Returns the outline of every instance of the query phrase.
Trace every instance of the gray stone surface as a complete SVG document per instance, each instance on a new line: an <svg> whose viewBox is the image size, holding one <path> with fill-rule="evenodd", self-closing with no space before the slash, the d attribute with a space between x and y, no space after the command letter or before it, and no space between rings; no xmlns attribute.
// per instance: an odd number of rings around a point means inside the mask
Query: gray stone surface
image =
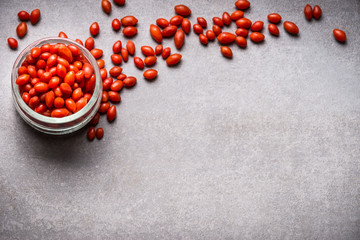
<svg viewBox="0 0 360 240"><path fill-rule="evenodd" d="M123 100L118 107L118 118L112 125L102 118L100 125L106 130L103 140L89 143L85 137L86 129L67 137L46 136L34 130L21 120L14 108L10 90L10 74L13 63L20 50L39 38L57 35L59 31L65 31L70 38L86 39L89 35L88 28L93 21L100 22L101 32L96 39L96 46L105 50L104 58L109 69L112 43L119 39L126 41L121 33L114 33L110 26L113 18L132 14L139 18L139 34L134 38L139 56L141 45L155 45L148 32L149 23L154 23L157 17L171 18L174 14L173 7L179 1L159 1L129 0L124 8L114 6L110 18L102 12L99 1L0 0L0 57L1 65L0 152L0 239L269 239L360 239L360 40L360 4L358 0L297 1L277 0L272 1L252 0L252 8L245 15L251 19L266 21L267 14L275 12L298 24L301 32L300 37L291 37L281 28L280 38L271 37L265 29L266 43L256 45L250 42L246 50L233 46L234 57L231 61L221 56L218 43L210 43L208 47L201 46L195 33L190 34L182 51L184 61L177 67L169 69L161 58L155 67L160 72L157 80L150 83L143 80L142 73L133 66L132 60L123 66L126 74L138 76L139 81L135 88L121 92ZM17 11L29 10L40 7L43 17L37 26L29 25L27 37L19 41L19 51L13 51L8 48L5 39L16 34ZM200 16L205 16L210 23L212 17L234 9L234 0L218 1L184 1L193 10L192 23ZM308 3L321 5L324 15L320 21L305 21L302 8ZM343 28L348 34L347 45L338 44L332 37L332 28ZM163 43L175 49L171 39ZM225 30L236 30L234 24Z"/></svg>

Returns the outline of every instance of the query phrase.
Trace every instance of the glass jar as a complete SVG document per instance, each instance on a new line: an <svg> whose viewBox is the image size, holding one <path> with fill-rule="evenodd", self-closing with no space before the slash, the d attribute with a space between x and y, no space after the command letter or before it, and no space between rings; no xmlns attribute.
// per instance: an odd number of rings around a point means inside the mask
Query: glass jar
<svg viewBox="0 0 360 240"><path fill-rule="evenodd" d="M11 77L12 93L16 108L23 120L35 129L48 134L57 135L64 135L78 130L88 124L97 112L101 102L102 90L102 81L99 68L97 62L90 52L85 47L74 41L66 38L53 37L51 38L46 38L36 41L25 48L20 54L16 60L13 67ZM15 83L18 76L18 70L33 47L40 47L45 44L55 44L57 43L62 43L67 45L72 44L78 47L82 53L85 61L87 61L92 65L96 79L95 87L90 101L79 111L71 115L61 118L47 117L36 112L32 109L24 102L20 93L18 85Z"/></svg>

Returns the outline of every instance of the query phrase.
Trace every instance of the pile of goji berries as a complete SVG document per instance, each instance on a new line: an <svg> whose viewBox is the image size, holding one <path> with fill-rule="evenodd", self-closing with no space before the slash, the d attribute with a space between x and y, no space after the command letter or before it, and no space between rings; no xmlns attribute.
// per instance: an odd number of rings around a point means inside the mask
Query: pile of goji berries
<svg viewBox="0 0 360 240"><path fill-rule="evenodd" d="M16 81L22 94L24 101L35 111L46 116L57 117L63 117L76 112L86 105L91 97L95 81L95 76L90 65L76 58L80 55L78 47L72 45L66 46L62 44L50 45L46 44L39 48L32 49L31 53L18 71L19 76ZM168 66L176 65L181 61L182 55L178 53L171 54L171 49L162 45L163 38L174 38L174 44L179 51L184 44L186 36L191 30L191 23L188 18L192 13L191 9L184 5L176 5L174 8L176 15L169 20L162 18L158 18L155 24L150 24L150 35L158 44L154 49L150 46L141 46L141 51L145 58L135 56L135 42L128 40L125 47L119 39L112 46L113 53L110 58L114 66L108 72L105 67L105 61L100 59L103 55L103 51L95 47L95 40L91 36L83 43L80 39L75 40L86 47L97 60L101 75L103 86L102 101L98 112L89 124L90 126L87 135L88 139L92 140L96 137L100 139L104 133L102 128L95 129L101 114L106 114L109 122L113 122L116 117L116 108L113 104L121 101L120 91L125 87L133 87L137 81L137 77L125 75L119 65L129 60L129 56L133 56L134 65L139 69L153 66L157 61L157 56L162 56ZM212 17L212 28L203 33L208 26L207 20L203 17L197 17L197 23L193 24L192 29L199 37L200 43L206 45L211 41L217 40L221 44L220 51L226 57L231 58L234 54L228 45L234 42L241 48L246 48L248 35L252 42L257 43L264 41L265 37L262 31L264 27L264 22L260 21L253 22L244 16L246 11L251 5L248 0L239 0L234 3L237 9L233 13L224 12L222 17ZM137 28L138 19L134 16L126 16L120 19L115 18L112 22L112 28L117 32L123 27L122 33L130 39L138 33ZM270 13L267 17L269 23L268 30L271 35L279 36L280 31L277 25L283 20L279 13ZM308 3L303 10L306 20L319 19L322 15L322 10L317 4L313 9ZM18 17L24 21L30 19L34 25L40 18L40 10L36 9L30 15L24 11L19 12ZM286 32L292 35L296 35L300 32L298 26L290 21L284 21L283 26ZM344 31L334 28L333 33L336 40L340 42L346 42L346 35ZM156 78L159 73L154 69L147 69L143 74L145 79L152 80ZM27 30L26 23L22 21L17 28L17 33L20 38L24 36ZM92 36L98 35L100 31L99 23L95 22L90 25L89 30ZM104 12L110 14L112 6L108 0L102 0L101 5ZM221 31L224 25L229 26L233 21L237 27L235 33ZM9 47L15 49L18 44L14 38L8 38ZM125 4L125 0L113 0L116 4L121 6ZM60 32L59 37L68 38L64 32Z"/></svg>
<svg viewBox="0 0 360 240"><path fill-rule="evenodd" d="M45 116L59 118L68 116L81 110L91 98L95 85L96 80L93 67L87 62L85 62L78 47L72 44L67 45L60 43L52 45L46 43L40 47L36 47L32 48L30 53L26 58L22 65L18 70L18 77L15 82L19 87L20 93L24 102L36 112Z"/></svg>

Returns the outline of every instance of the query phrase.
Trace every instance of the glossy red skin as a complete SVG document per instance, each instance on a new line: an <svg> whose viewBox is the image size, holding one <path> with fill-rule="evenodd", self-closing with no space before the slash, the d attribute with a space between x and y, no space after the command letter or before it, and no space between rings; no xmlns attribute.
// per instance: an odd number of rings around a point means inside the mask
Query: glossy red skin
<svg viewBox="0 0 360 240"><path fill-rule="evenodd" d="M244 14L244 12L240 10L237 10L233 12L230 16L230 17L232 21L236 21L241 18L243 18Z"/></svg>
<svg viewBox="0 0 360 240"><path fill-rule="evenodd" d="M115 18L116 19L113 19L112 23L112 27L114 31L119 31L121 27L121 23L119 19Z"/></svg>
<svg viewBox="0 0 360 240"><path fill-rule="evenodd" d="M61 32L63 31L59 32L58 37L67 38L68 38L68 37L65 32Z"/></svg>
<svg viewBox="0 0 360 240"><path fill-rule="evenodd" d="M111 77L107 78L103 81L103 90L109 90L111 86L113 83L113 78Z"/></svg>
<svg viewBox="0 0 360 240"><path fill-rule="evenodd" d="M217 37L218 41L222 44L227 44L231 43L235 41L236 35L229 32L224 32L220 33Z"/></svg>
<svg viewBox="0 0 360 240"><path fill-rule="evenodd" d="M180 54L176 53L171 55L166 59L166 62L168 66L172 66L177 64L181 61L182 55Z"/></svg>
<svg viewBox="0 0 360 240"><path fill-rule="evenodd" d="M72 89L70 85L64 82L60 84L60 88L62 92L62 93L67 95L72 93Z"/></svg>
<svg viewBox="0 0 360 240"><path fill-rule="evenodd" d="M25 36L27 32L27 24L25 22L21 22L17 27L16 30L18 37L21 38Z"/></svg>
<svg viewBox="0 0 360 240"><path fill-rule="evenodd" d="M47 108L45 104L41 103L33 110L36 112L40 114L44 112Z"/></svg>
<svg viewBox="0 0 360 240"><path fill-rule="evenodd" d="M81 53L80 49L76 46L72 44L68 45L67 47L70 51L74 57L76 57L80 55Z"/></svg>
<svg viewBox="0 0 360 240"><path fill-rule="evenodd" d="M40 104L40 100L38 96L34 96L30 98L29 103L29 107L33 109L39 105Z"/></svg>
<svg viewBox="0 0 360 240"><path fill-rule="evenodd" d="M112 77L116 77L120 75L122 72L122 68L118 66L115 66L111 68L109 72Z"/></svg>
<svg viewBox="0 0 360 240"><path fill-rule="evenodd" d="M127 62L129 57L129 55L127 49L123 48L121 50L121 55L123 59L124 62Z"/></svg>
<svg viewBox="0 0 360 240"><path fill-rule="evenodd" d="M85 74L84 74L83 70L78 70L80 71L76 72L75 77L77 83L81 84L83 83L85 78Z"/></svg>
<svg viewBox="0 0 360 240"><path fill-rule="evenodd" d="M180 15L184 17L187 17L191 15L191 11L189 7L186 6L181 4L182 5L176 5L174 8L174 9L176 13L176 14Z"/></svg>
<svg viewBox="0 0 360 240"><path fill-rule="evenodd" d="M231 49L230 48L226 46L223 46L219 49L221 49L221 52L224 56L228 58L232 58L233 54Z"/></svg>
<svg viewBox="0 0 360 240"><path fill-rule="evenodd" d="M223 27L224 25L223 20L221 18L217 17L213 17L213 20L212 18L214 25L220 26L218 27Z"/></svg>
<svg viewBox="0 0 360 240"><path fill-rule="evenodd" d="M116 54L121 52L122 46L122 42L119 40L117 41L113 44L113 52Z"/></svg>
<svg viewBox="0 0 360 240"><path fill-rule="evenodd" d="M258 32L254 32L250 34L250 39L254 42L258 43L264 41L265 37L262 33Z"/></svg>
<svg viewBox="0 0 360 240"><path fill-rule="evenodd" d="M204 34L200 34L199 36L199 40L203 45L207 45L208 43L208 39Z"/></svg>
<svg viewBox="0 0 360 240"><path fill-rule="evenodd" d="M215 33L211 30L207 30L206 32L206 36L208 39L208 40L212 41L216 38Z"/></svg>
<svg viewBox="0 0 360 240"><path fill-rule="evenodd" d="M191 29L191 22L186 18L184 18L182 22L181 27L186 34L189 34Z"/></svg>
<svg viewBox="0 0 360 240"><path fill-rule="evenodd" d="M201 25L199 24L194 24L193 27L194 32L197 34L202 34L203 33L203 29Z"/></svg>
<svg viewBox="0 0 360 240"><path fill-rule="evenodd" d="M113 122L115 120L116 116L116 106L113 105L108 109L107 114L107 118L109 122Z"/></svg>
<svg viewBox="0 0 360 240"><path fill-rule="evenodd" d="M144 78L148 80L152 80L156 78L158 74L159 73L155 70L153 69L150 69L146 70L143 74Z"/></svg>
<svg viewBox="0 0 360 240"><path fill-rule="evenodd" d="M66 117L66 116L70 115L70 112L65 108L59 108L61 109L56 109L51 112L51 117L58 118Z"/></svg>
<svg viewBox="0 0 360 240"><path fill-rule="evenodd" d="M127 0L114 0L114 2L118 5L122 6L125 5L126 1Z"/></svg>
<svg viewBox="0 0 360 240"><path fill-rule="evenodd" d="M37 23L40 19L41 15L41 13L39 9L36 9L32 11L30 15L30 20L33 25Z"/></svg>
<svg viewBox="0 0 360 240"><path fill-rule="evenodd" d="M56 68L56 72L59 77L64 78L66 75L67 71L65 66L61 64L57 64Z"/></svg>
<svg viewBox="0 0 360 240"><path fill-rule="evenodd" d="M105 66L105 61L102 59L98 59L100 60L97 60L98 67L101 69L102 68Z"/></svg>
<svg viewBox="0 0 360 240"><path fill-rule="evenodd" d="M244 28L238 28L235 32L235 33L237 36L241 36L246 38L248 36L249 32L250 31Z"/></svg>
<svg viewBox="0 0 360 240"><path fill-rule="evenodd" d="M245 37L241 36L237 36L235 40L236 44L240 47L242 48L246 48L247 46L247 41Z"/></svg>
<svg viewBox="0 0 360 240"><path fill-rule="evenodd" d="M153 24L151 24L150 27L150 33L152 37L156 42L161 43L163 39L163 36L161 31L159 27Z"/></svg>
<svg viewBox="0 0 360 240"><path fill-rule="evenodd" d="M170 37L174 36L178 28L176 27L178 26L172 25L169 26L163 29L161 33L164 38Z"/></svg>
<svg viewBox="0 0 360 240"><path fill-rule="evenodd" d="M120 74L117 78L117 79L122 81L128 76L124 74Z"/></svg>
<svg viewBox="0 0 360 240"><path fill-rule="evenodd" d="M102 0L102 3L101 3L103 11L108 14L110 14L111 10L111 3L107 0Z"/></svg>
<svg viewBox="0 0 360 240"><path fill-rule="evenodd" d="M47 60L51 55L51 53L49 52L43 52L40 56L40 58L44 60L44 61L48 61Z"/></svg>
<svg viewBox="0 0 360 240"><path fill-rule="evenodd" d="M257 21L253 23L251 27L251 31L256 32L260 32L263 28L264 23L261 21Z"/></svg>
<svg viewBox="0 0 360 240"><path fill-rule="evenodd" d="M249 29L251 27L252 23L252 21L247 18L242 18L236 21L237 28L238 27L239 28L244 28Z"/></svg>
<svg viewBox="0 0 360 240"><path fill-rule="evenodd" d="M79 100L79 99L83 97L83 93L81 88L76 88L72 93L72 98L75 102Z"/></svg>
<svg viewBox="0 0 360 240"><path fill-rule="evenodd" d="M96 129L96 130L95 134L96 132L96 137L97 139L101 139L102 138L104 134L104 130L101 128Z"/></svg>
<svg viewBox="0 0 360 240"><path fill-rule="evenodd" d="M103 51L101 49L95 48L90 51L90 52L94 57L96 59L101 58L102 54L103 56Z"/></svg>
<svg viewBox="0 0 360 240"><path fill-rule="evenodd" d="M165 47L162 53L162 57L163 59L167 59L170 55L171 54L171 50L170 47L167 47L166 49Z"/></svg>
<svg viewBox="0 0 360 240"><path fill-rule="evenodd" d="M121 101L121 97L119 93L114 91L110 91L108 92L109 100L112 102L116 102L116 103Z"/></svg>
<svg viewBox="0 0 360 240"><path fill-rule="evenodd" d="M317 20L321 18L322 14L322 9L317 5L315 5L313 9L312 15L316 20L317 18Z"/></svg>
<svg viewBox="0 0 360 240"><path fill-rule="evenodd" d="M269 22L276 24L280 22L282 19L281 15L280 15L277 13L272 13L267 16Z"/></svg>
<svg viewBox="0 0 360 240"><path fill-rule="evenodd" d="M28 74L23 74L21 75L17 78L16 83L18 85L23 85L27 83L30 79L30 75Z"/></svg>
<svg viewBox="0 0 360 240"><path fill-rule="evenodd" d="M107 69L103 68L101 70L100 68L100 73L102 80L106 79L107 77Z"/></svg>
<svg viewBox="0 0 360 240"><path fill-rule="evenodd" d="M86 39L85 44L85 48L86 48L90 51L94 48L95 42L93 38L92 37L88 37L90 38Z"/></svg>
<svg viewBox="0 0 360 240"><path fill-rule="evenodd" d="M29 104L30 100L30 98L31 98L29 93L25 92L24 92L22 96L22 98L26 104Z"/></svg>
<svg viewBox="0 0 360 240"><path fill-rule="evenodd" d="M136 17L132 16L126 16L121 19L121 24L124 26L134 26L138 23L138 19Z"/></svg>
<svg viewBox="0 0 360 240"><path fill-rule="evenodd" d="M27 74L28 73L27 68L28 67L22 66L18 69L18 73L19 75L23 74Z"/></svg>
<svg viewBox="0 0 360 240"><path fill-rule="evenodd" d="M95 22L91 24L89 28L89 30L91 34L91 35L95 36L99 34L100 28L98 23L96 22Z"/></svg>
<svg viewBox="0 0 360 240"><path fill-rule="evenodd" d="M70 86L74 85L75 81L75 72L73 71L69 71L66 75L64 79L64 82L70 85ZM44 72L43 77L45 74Z"/></svg>
<svg viewBox="0 0 360 240"><path fill-rule="evenodd" d="M118 92L122 89L124 85L123 81L119 80L114 81L110 86L110 89L113 91Z"/></svg>
<svg viewBox="0 0 360 240"><path fill-rule="evenodd" d="M88 100L86 101L90 101L92 96L90 93L85 93L84 95L84 99L85 98Z"/></svg>
<svg viewBox="0 0 360 240"><path fill-rule="evenodd" d="M156 24L161 28L164 28L168 26L169 26L169 21L163 18L159 18L156 20Z"/></svg>
<svg viewBox="0 0 360 240"><path fill-rule="evenodd" d="M60 83L60 78L56 76L55 76L51 78L48 84L50 88L56 88Z"/></svg>
<svg viewBox="0 0 360 240"><path fill-rule="evenodd" d="M185 39L185 34L183 30L181 29L179 29L176 33L174 37L174 42L177 49L181 49L184 43Z"/></svg>
<svg viewBox="0 0 360 240"><path fill-rule="evenodd" d="M69 98L65 100L65 105L68 110L73 113L76 112L76 104L74 100L70 98Z"/></svg>
<svg viewBox="0 0 360 240"><path fill-rule="evenodd" d="M338 29L334 29L333 32L333 34L336 40L340 42L346 42L347 36L346 38L346 33L342 30Z"/></svg>
<svg viewBox="0 0 360 240"><path fill-rule="evenodd" d="M133 56L135 53L135 46L134 42L133 42L130 40L128 40L126 45L126 49L128 50L129 55Z"/></svg>
<svg viewBox="0 0 360 240"><path fill-rule="evenodd" d="M54 101L54 103L53 103L55 108L62 108L64 106L65 102L63 98L61 97L56 97Z"/></svg>
<svg viewBox="0 0 360 240"><path fill-rule="evenodd" d="M95 128L94 127L90 127L87 132L87 136L88 140L92 141L95 137Z"/></svg>
<svg viewBox="0 0 360 240"><path fill-rule="evenodd" d="M29 93L25 92L22 94L22 97L23 101L27 104L29 104L30 98L31 98Z"/></svg>
<svg viewBox="0 0 360 240"><path fill-rule="evenodd" d="M149 46L142 46L141 49L142 53L146 56L154 56L155 54L155 52L153 48Z"/></svg>
<svg viewBox="0 0 360 240"><path fill-rule="evenodd" d="M172 17L169 22L170 22L171 26L172 25L178 26L181 25L181 24L183 20L183 16L177 15L173 17Z"/></svg>
<svg viewBox="0 0 360 240"><path fill-rule="evenodd" d="M313 15L313 11L311 6L308 4L304 7L304 14L307 20L311 20Z"/></svg>
<svg viewBox="0 0 360 240"><path fill-rule="evenodd" d="M38 69L44 69L46 66L46 62L43 60L41 59L37 61L36 66Z"/></svg>
<svg viewBox="0 0 360 240"><path fill-rule="evenodd" d="M137 68L142 69L146 66L145 65L143 61L140 57L134 57L134 63Z"/></svg>
<svg viewBox="0 0 360 240"><path fill-rule="evenodd" d="M279 36L279 31L278 27L274 24L269 24L268 27L269 32L273 35L275 36Z"/></svg>
<svg viewBox="0 0 360 240"><path fill-rule="evenodd" d="M108 102L104 103L101 103L99 108L98 111L100 114L103 114L107 112L107 111L110 107L110 103Z"/></svg>
<svg viewBox="0 0 360 240"><path fill-rule="evenodd" d="M112 77L116 77L119 76L122 72L122 68L118 66L116 66L112 67L109 71L109 73Z"/></svg>
<svg viewBox="0 0 360 240"><path fill-rule="evenodd" d="M117 54L113 54L112 56L111 54L111 59L113 64L118 65L120 65L122 62L123 61L121 55Z"/></svg>
<svg viewBox="0 0 360 240"><path fill-rule="evenodd" d="M83 64L83 68L82 70L84 73L85 78L88 78L86 79L90 78L93 73L93 68L89 63L85 63Z"/></svg>
<svg viewBox="0 0 360 240"><path fill-rule="evenodd" d="M132 26L128 26L124 28L122 32L123 32L123 34L127 37L132 37L136 35L137 33L137 28Z"/></svg>
<svg viewBox="0 0 360 240"><path fill-rule="evenodd" d="M217 25L213 25L212 29L216 36L218 36L222 31L222 29Z"/></svg>
<svg viewBox="0 0 360 240"><path fill-rule="evenodd" d="M82 97L84 98L80 98L76 103L76 111L80 111L84 106L85 108L85 104L86 105L88 100L86 99L88 98Z"/></svg>
<svg viewBox="0 0 360 240"><path fill-rule="evenodd" d="M224 12L222 16L222 20L224 25L228 26L230 25L232 20L231 21L231 17L229 13L228 12Z"/></svg>
<svg viewBox="0 0 360 240"><path fill-rule="evenodd" d="M160 44L156 46L155 49L155 55L158 55L162 54L163 50L163 46Z"/></svg>
<svg viewBox="0 0 360 240"><path fill-rule="evenodd" d="M207 27L207 23L206 19L202 17L198 17L197 20L198 24L203 28L206 28Z"/></svg>
<svg viewBox="0 0 360 240"><path fill-rule="evenodd" d="M127 87L131 87L135 85L137 81L138 80L134 77L130 76L126 78L123 80L124 85Z"/></svg>
<svg viewBox="0 0 360 240"><path fill-rule="evenodd" d="M289 34L296 35L299 33L299 29L295 23L289 21L285 21L284 24L283 23L285 29Z"/></svg>
<svg viewBox="0 0 360 240"><path fill-rule="evenodd" d="M249 1L245 0L239 0L235 2L235 5L237 9L241 10L245 10L249 8L251 4L250 3Z"/></svg>
<svg viewBox="0 0 360 240"><path fill-rule="evenodd" d="M152 66L156 63L157 59L157 57L153 56L149 56L145 58L144 61L145 65L148 67Z"/></svg>
<svg viewBox="0 0 360 240"><path fill-rule="evenodd" d="M104 90L102 93L101 103L102 102L108 102L109 98L108 92Z"/></svg>
<svg viewBox="0 0 360 240"><path fill-rule="evenodd" d="M30 14L28 12L24 11L20 11L18 14L19 19L22 21L28 21L30 18Z"/></svg>
<svg viewBox="0 0 360 240"><path fill-rule="evenodd" d="M75 41L80 44L83 45L84 45L82 41L80 39L76 39Z"/></svg>
<svg viewBox="0 0 360 240"><path fill-rule="evenodd" d="M16 49L18 47L18 43L16 39L12 38L9 38L7 39L9 47L13 49Z"/></svg>
<svg viewBox="0 0 360 240"><path fill-rule="evenodd" d="M53 91L50 91L46 93L45 98L45 103L48 108L51 108L53 105L55 99L55 95Z"/></svg>

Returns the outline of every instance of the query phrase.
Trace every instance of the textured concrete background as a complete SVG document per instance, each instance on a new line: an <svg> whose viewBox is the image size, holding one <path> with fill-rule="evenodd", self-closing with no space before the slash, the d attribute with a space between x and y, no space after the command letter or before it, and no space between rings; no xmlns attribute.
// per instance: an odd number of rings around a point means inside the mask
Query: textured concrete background
<svg viewBox="0 0 360 240"><path fill-rule="evenodd" d="M246 51L233 45L234 57L231 61L221 56L218 43L210 43L208 47L201 46L195 33L190 34L182 51L184 61L177 67L169 69L161 59L154 68L159 69L159 77L153 83L145 82L131 61L124 66L124 73L140 77L136 87L122 92L123 101L118 108L118 119L110 125L104 118L100 124L105 130L104 140L88 143L85 130L68 137L51 137L40 134L24 123L14 109L10 88L10 71L17 55L26 46L39 38L57 35L59 31L65 31L70 38L86 39L89 35L88 28L93 21L100 22L101 32L96 39L96 46L103 49L108 69L112 44L118 39L125 40L121 33L114 33L110 26L113 18L132 14L139 18L139 34L134 39L138 48L143 44L155 46L148 33L149 24L154 23L157 17L171 18L174 14L173 6L180 1L161 1L129 0L124 8L114 6L110 18L102 12L99 1L0 0L0 50L1 54L0 89L1 106L0 111L0 239L343 239L360 239L360 27L360 4L358 0L295 1L281 0L268 1L252 0L252 8L245 15L251 19L266 21L267 13L276 12L299 25L301 32L300 37L291 37L281 28L280 38L270 36L267 31L265 43L257 45L250 42ZM27 36L19 42L19 51L13 51L8 48L6 38L16 35L17 11L30 10L40 7L43 19L35 26L29 25ZM234 0L218 1L183 1L193 9L192 24L202 15L210 22L211 18L234 10ZM320 21L307 22L303 15L303 7L308 3L321 5L324 15ZM338 44L332 37L332 28L343 28L348 34L348 44ZM173 42L169 40L163 44L174 48ZM236 30L233 23L228 31Z"/></svg>

